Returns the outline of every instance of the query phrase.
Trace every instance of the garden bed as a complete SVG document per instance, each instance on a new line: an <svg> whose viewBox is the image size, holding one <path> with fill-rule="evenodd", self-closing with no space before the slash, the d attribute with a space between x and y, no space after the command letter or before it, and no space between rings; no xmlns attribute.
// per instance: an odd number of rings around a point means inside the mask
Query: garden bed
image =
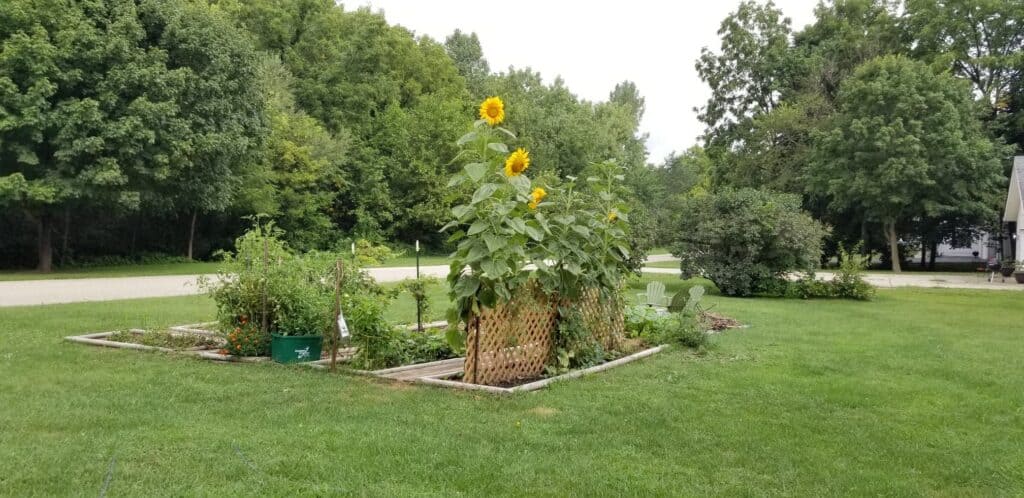
<svg viewBox="0 0 1024 498"><path fill-rule="evenodd" d="M498 394L509 394L532 391L544 388L552 383L575 378L595 373L629 363L663 351L666 346L662 345L643 350L626 356L590 367L572 371L559 375L526 382L515 386L503 387L468 383L458 380L463 372L445 372L437 374L415 377L413 381L421 384L458 389L483 391Z"/></svg>
<svg viewBox="0 0 1024 498"><path fill-rule="evenodd" d="M272 358L265 356L246 357L227 354L223 351L224 340L217 333L206 329L214 323L199 323L175 326L156 331L140 329L104 332L64 337L71 342L104 347L183 354L212 361L253 363L270 362ZM505 394L538 390L554 382L580 377L626 364L660 352L664 349L664 345L642 350L629 355L590 367L571 371L556 376L527 379L520 383L503 386L493 386L463 382L465 357L460 357L374 370L349 370L354 373L382 378L394 381L415 383L440 387ZM318 369L328 369L330 362L330 351L324 351L320 360L299 364ZM338 350L337 363L344 363L350 360L356 352L355 348L342 348ZM424 329L439 328L448 325L443 321L424 324Z"/></svg>

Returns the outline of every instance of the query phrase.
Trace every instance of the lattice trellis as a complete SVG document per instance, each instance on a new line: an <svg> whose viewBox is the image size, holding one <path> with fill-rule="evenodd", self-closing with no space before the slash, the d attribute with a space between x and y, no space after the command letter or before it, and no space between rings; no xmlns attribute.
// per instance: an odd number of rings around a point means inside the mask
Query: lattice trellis
<svg viewBox="0 0 1024 498"><path fill-rule="evenodd" d="M597 338L605 350L613 350L618 348L625 335L624 320L624 304L620 296L616 295L612 296L602 295L599 289L593 288L584 292L581 298L575 305L581 313L585 327Z"/></svg>
<svg viewBox="0 0 1024 498"><path fill-rule="evenodd" d="M494 385L508 384L540 376L551 358L555 334L558 326L558 315L556 306L538 291L534 289L518 293L512 302L495 307L483 309L480 314L471 320L468 329L464 381L477 384ZM624 335L623 306L620 298L610 298L601 295L598 289L590 289L575 305L580 309L586 327L598 338L606 349L616 349Z"/></svg>
<svg viewBox="0 0 1024 498"><path fill-rule="evenodd" d="M470 325L467 338L467 351L464 378L466 382L490 385L509 383L537 377L542 373L551 353L553 335L557 322L557 312L552 304L539 292L527 291L519 294L512 302L481 310Z"/></svg>

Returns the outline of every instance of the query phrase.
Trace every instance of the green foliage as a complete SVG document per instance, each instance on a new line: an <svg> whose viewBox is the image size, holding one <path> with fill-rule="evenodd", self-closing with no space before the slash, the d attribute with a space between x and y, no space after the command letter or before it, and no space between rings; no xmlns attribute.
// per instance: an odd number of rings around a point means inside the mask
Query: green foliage
<svg viewBox="0 0 1024 498"><path fill-rule="evenodd" d="M655 337L661 335L664 330L670 326L668 322L671 320L672 315L659 313L657 309L644 305L627 306L624 313L624 323L627 336L632 338Z"/></svg>
<svg viewBox="0 0 1024 498"><path fill-rule="evenodd" d="M627 307L625 315L625 324L627 335L631 337L644 339L654 344L678 344L692 348L699 348L705 345L707 341L707 333L705 327L701 324L696 311L665 313L661 313L651 307L638 305Z"/></svg>
<svg viewBox="0 0 1024 498"><path fill-rule="evenodd" d="M451 210L453 218L442 230L451 232L449 242L457 242L448 279L453 306L448 312L449 334L456 345L463 343L462 333L457 328L459 323L471 323L472 316L482 308L510 302L516 292L530 292L534 280L539 286L539 290L554 300L575 300L587 289L597 289L606 299L616 299L623 278L628 269L626 259L629 255L627 207L619 196L624 178L620 167L613 162L593 164L588 168L586 180L579 185L574 177L564 182L547 175L534 184L526 174L526 166L512 170L511 161L525 161L527 152L521 149L511 153L504 140L516 137L507 129L479 120L458 142L462 148L458 158L467 163L449 182L449 187L459 188L464 202ZM556 338L556 343L572 348L576 340ZM567 351L587 357L591 355L582 351ZM528 262L536 266L535 270L526 269Z"/></svg>
<svg viewBox="0 0 1024 498"><path fill-rule="evenodd" d="M49 270L51 219L61 208L87 206L115 212L184 210L191 212L224 211L232 201L238 177L250 162L264 134L263 96L256 82L255 52L225 18L203 3L180 0L79 2L13 0L5 2L0 34L0 108L4 109L5 123L0 129L0 204L26 210L39 222L40 269Z"/></svg>
<svg viewBox="0 0 1024 498"><path fill-rule="evenodd" d="M388 260L392 259L401 255L401 253L397 253L386 245L380 244L376 244L366 239L359 238L353 243L355 248L354 255L356 262L360 267L365 266L379 265Z"/></svg>
<svg viewBox="0 0 1024 498"><path fill-rule="evenodd" d="M817 266L821 251L821 242L828 230L801 210L799 198L793 195L772 193L750 189L724 190L717 194L691 199L680 214L673 253L681 258L681 266L684 276L699 274L711 279L723 293L728 295L747 296L763 290L775 280L795 271L811 271Z"/></svg>
<svg viewBox="0 0 1024 498"><path fill-rule="evenodd" d="M416 303L419 314L423 317L428 317L431 311L428 296L429 288L440 283L440 280L434 277L422 276L418 278L406 279L399 283L398 288L401 291L407 292L412 296Z"/></svg>
<svg viewBox="0 0 1024 498"><path fill-rule="evenodd" d="M239 320L239 324L232 330L225 334L225 341L224 352L236 356L269 356L271 347L271 338L269 333L265 333L260 326L249 321L247 317L243 316Z"/></svg>
<svg viewBox="0 0 1024 498"><path fill-rule="evenodd" d="M716 149L726 146L733 133L748 126L747 121L755 114L769 111L777 105L789 81L791 71L789 46L791 23L773 3L759 4L753 1L745 1L722 22L718 32L722 39L720 54L703 47L695 66L700 77L711 86L712 96L700 110L698 118L707 125L706 139Z"/></svg>
<svg viewBox="0 0 1024 498"><path fill-rule="evenodd" d="M807 273L797 280L779 279L761 291L765 295L804 299L831 298L861 300L869 300L875 295L875 288L864 280L863 275L869 263L869 258L858 254L860 247L855 247L852 253L847 251L841 244L838 248L839 267L830 281L817 278L813 272Z"/></svg>
<svg viewBox="0 0 1024 498"><path fill-rule="evenodd" d="M196 334L174 333L167 330L149 330L139 333L128 330L122 330L114 333L105 339L110 341L130 343L181 350L197 348L206 348L219 346L221 343L218 339Z"/></svg>
<svg viewBox="0 0 1024 498"><path fill-rule="evenodd" d="M366 369L377 369L395 365L400 361L401 355L398 349L398 330L384 320L385 304L382 300L375 296L362 294L346 294L343 300L346 305L345 316L348 326L353 331L352 345L357 348L357 353L353 361L353 367Z"/></svg>
<svg viewBox="0 0 1024 498"><path fill-rule="evenodd" d="M351 363L355 368L371 370L456 357L455 353L443 335L430 331L419 332L389 325L384 318L388 302L372 295L360 294L344 296L343 306L346 310L346 321L353 333L352 346L359 348Z"/></svg>
<svg viewBox="0 0 1024 498"><path fill-rule="evenodd" d="M676 344L695 349L703 348L708 343L708 332L702 324L695 313L677 313L672 315L671 319L667 321L667 325L659 330L655 341L660 344Z"/></svg>
<svg viewBox="0 0 1024 498"><path fill-rule="evenodd" d="M864 280L863 276L870 262L870 258L860 254L861 246L855 246L849 253L844 247L840 246L838 251L839 267L831 283L834 288L834 293L836 297L860 300L869 300L874 294L876 289Z"/></svg>
<svg viewBox="0 0 1024 498"><path fill-rule="evenodd" d="M272 222L264 223L257 221L253 228L236 241L237 252L224 255L224 264L215 279L206 279L203 285L209 290L218 308L218 317L222 330L230 331L247 324L262 331L265 323L267 334L296 335L326 335L334 333L334 289L339 256L331 253L312 252L304 255L294 255L282 240L283 234ZM342 311L348 319L351 312L362 318L354 324L348 321L354 337L373 336L386 326L381 311L374 313L373 309L361 309L368 305L383 306L389 297L359 266L350 259L344 261L342 271L341 299Z"/></svg>
<svg viewBox="0 0 1024 498"><path fill-rule="evenodd" d="M948 75L936 74L922 63L905 58L891 56L875 59L859 67L852 77L844 81L837 98L837 115L830 127L816 135L817 153L810 182L818 191L828 195L835 207L855 209L884 224L894 268L898 270L896 226L911 217L944 217L954 215L983 220L992 216L995 198L1001 194L999 151L983 131L976 117L976 109L967 85Z"/></svg>
<svg viewBox="0 0 1024 498"><path fill-rule="evenodd" d="M581 312L574 308L561 308L559 312L558 330L555 338L556 344L552 351L553 357L547 368L547 375L557 375L575 368L585 368L599 363L605 360L606 353L602 345L589 330Z"/></svg>

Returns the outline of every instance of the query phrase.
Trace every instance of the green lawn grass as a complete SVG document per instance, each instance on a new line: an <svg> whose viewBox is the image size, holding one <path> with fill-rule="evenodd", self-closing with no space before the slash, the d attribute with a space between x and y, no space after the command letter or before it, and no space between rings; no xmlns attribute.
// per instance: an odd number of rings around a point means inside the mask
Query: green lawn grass
<svg viewBox="0 0 1024 498"><path fill-rule="evenodd" d="M532 495L554 496L683 495L875 495L1008 496L1024 494L1024 379L1021 296L1011 292L918 289L882 291L874 302L709 298L707 304L752 326L716 337L705 356L675 350L623 367L530 394L505 397L386 383L355 376L276 365L221 364L159 354L89 347L61 341L64 335L136 326L159 326L210 319L215 309L203 296L0 309L4 330L0 351L0 495L98 495L109 475L108 495L369 495L373 496ZM676 279L664 279L676 291L690 284Z"/></svg>

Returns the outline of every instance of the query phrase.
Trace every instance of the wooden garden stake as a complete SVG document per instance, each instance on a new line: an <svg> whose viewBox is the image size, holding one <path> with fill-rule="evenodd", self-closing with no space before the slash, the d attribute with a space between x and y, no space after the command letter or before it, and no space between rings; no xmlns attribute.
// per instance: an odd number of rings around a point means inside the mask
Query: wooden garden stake
<svg viewBox="0 0 1024 498"><path fill-rule="evenodd" d="M340 292L343 270L343 264L340 259L336 261L336 267L334 301L334 333L330 343L331 355L330 367L329 370L333 373L336 369L336 360L338 347L341 335L341 328L339 322L341 312L340 301Z"/></svg>
<svg viewBox="0 0 1024 498"><path fill-rule="evenodd" d="M262 334L265 336L268 332L267 299L267 294L266 290L267 282L268 250L268 246L265 233L263 239L263 266L262 264L263 281L261 286L262 328Z"/></svg>

